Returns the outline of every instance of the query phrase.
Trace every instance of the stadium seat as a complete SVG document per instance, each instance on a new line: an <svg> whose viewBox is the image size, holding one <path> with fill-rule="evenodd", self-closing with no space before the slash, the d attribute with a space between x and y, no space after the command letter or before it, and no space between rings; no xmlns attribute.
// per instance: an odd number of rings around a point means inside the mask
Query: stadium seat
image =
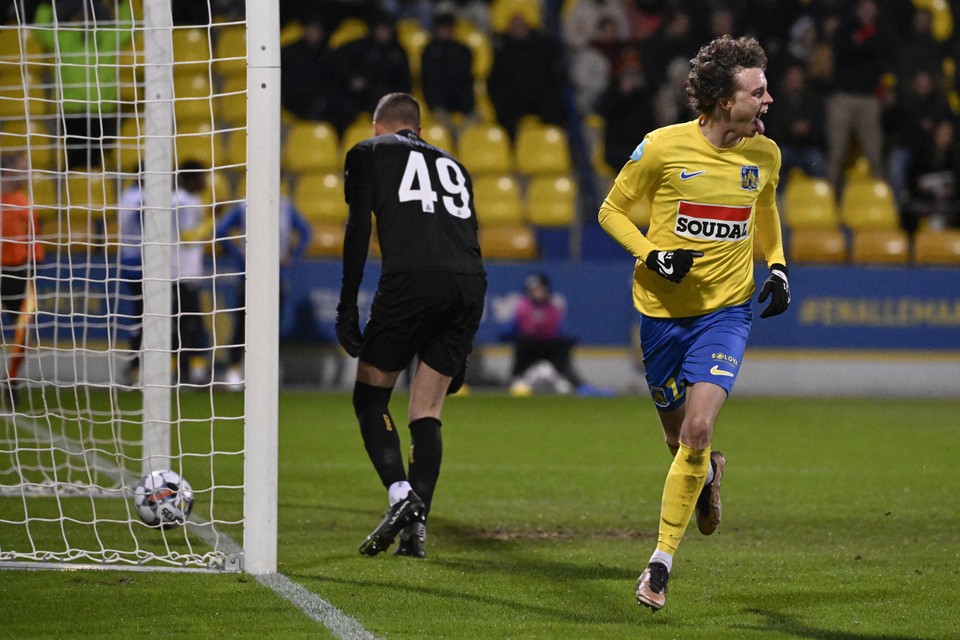
<svg viewBox="0 0 960 640"><path fill-rule="evenodd" d="M867 265L904 264L910 260L910 247L909 238L905 231L898 229L862 229L854 232L852 242L851 259L854 264Z"/></svg>
<svg viewBox="0 0 960 640"><path fill-rule="evenodd" d="M201 123L196 125L178 126L175 141L175 164L179 166L188 161L195 161L207 167L212 167L221 164L225 157L222 134L206 123Z"/></svg>
<svg viewBox="0 0 960 640"><path fill-rule="evenodd" d="M203 74L180 74L174 77L174 112L178 127L190 124L201 123L214 124L211 99L212 95L212 86L208 74Z"/></svg>
<svg viewBox="0 0 960 640"><path fill-rule="evenodd" d="M538 176L531 180L526 193L526 215L528 223L541 227L566 227L572 224L576 217L578 189L574 180L566 176Z"/></svg>
<svg viewBox="0 0 960 640"><path fill-rule="evenodd" d="M523 224L523 210L519 183L512 175L485 175L477 178L473 183L473 191L478 222L482 226L517 226Z"/></svg>
<svg viewBox="0 0 960 640"><path fill-rule="evenodd" d="M342 224L348 218L348 208L344 198L344 192L343 181L340 175L335 173L317 173L299 175L294 190L293 202L295 207L311 224L320 223L335 223Z"/></svg>
<svg viewBox="0 0 960 640"><path fill-rule="evenodd" d="M207 30L198 28L192 27L190 28L175 28L172 37L174 68L174 75L210 74L211 50Z"/></svg>
<svg viewBox="0 0 960 640"><path fill-rule="evenodd" d="M454 140L449 128L439 123L433 123L422 126L421 137L426 141L431 144L449 152L455 154Z"/></svg>
<svg viewBox="0 0 960 640"><path fill-rule="evenodd" d="M369 114L361 114L352 124L348 126L341 137L341 160L345 157L346 153L356 144L373 136L372 123L372 116Z"/></svg>
<svg viewBox="0 0 960 640"><path fill-rule="evenodd" d="M36 170L57 169L57 153L60 148L61 137L50 133L44 123L38 119L20 120L3 122L3 129L0 133L0 147L6 151L13 150L21 152L29 152L31 169Z"/></svg>
<svg viewBox="0 0 960 640"><path fill-rule="evenodd" d="M208 176L204 190L200 194L200 198L203 204L209 206L216 206L218 209L222 207L230 208L234 196L230 181L225 170L211 171Z"/></svg>
<svg viewBox="0 0 960 640"><path fill-rule="evenodd" d="M454 36L456 40L468 47L472 54L472 74L474 79L485 82L491 70L493 61L493 47L487 34L478 28L471 22L467 20L460 19L456 22Z"/></svg>
<svg viewBox="0 0 960 640"><path fill-rule="evenodd" d="M46 99L46 93L38 77L34 76L26 76L26 83L21 76L4 76L3 83L0 87L0 119L24 119L29 114L32 118L46 115L54 101Z"/></svg>
<svg viewBox="0 0 960 640"><path fill-rule="evenodd" d="M144 54L142 33L137 32L132 40L118 55L117 64L120 99L126 102L136 102L142 99L142 93L144 74Z"/></svg>
<svg viewBox="0 0 960 640"><path fill-rule="evenodd" d="M116 215L116 184L114 180L107 180L103 172L68 172L61 202L66 212L67 222L66 237L61 238L62 244L68 244L77 249L90 249L92 244L103 244L103 237L97 238L103 231L103 225L105 220Z"/></svg>
<svg viewBox="0 0 960 640"><path fill-rule="evenodd" d="M356 18L346 18L332 33L328 42L329 49L335 49L347 43L361 38L367 35L368 28L365 22Z"/></svg>
<svg viewBox="0 0 960 640"><path fill-rule="evenodd" d="M482 227L479 231L479 240L483 257L490 260L531 260L537 258L537 249L535 235L530 227L522 225L517 226L504 226Z"/></svg>
<svg viewBox="0 0 960 640"><path fill-rule="evenodd" d="M217 29L216 36L214 70L221 79L226 80L245 75L247 66L246 37L245 28L241 25L231 25Z"/></svg>
<svg viewBox="0 0 960 640"><path fill-rule="evenodd" d="M543 22L540 0L493 0L490 5L490 13L491 29L496 33L501 33L507 30L510 21L515 14L521 14L532 28L540 29Z"/></svg>
<svg viewBox="0 0 960 640"><path fill-rule="evenodd" d="M311 240L306 252L306 256L314 258L333 258L342 256L344 239L344 230L343 225L330 223L315 223L311 225Z"/></svg>
<svg viewBox="0 0 960 640"><path fill-rule="evenodd" d="M847 262L848 256L846 239L842 231L836 228L799 228L790 232L788 239L788 254L790 263L825 264L841 264Z"/></svg>
<svg viewBox="0 0 960 640"><path fill-rule="evenodd" d="M226 164L233 165L246 165L246 148L247 138L245 129L239 129L230 132L224 158ZM241 169L244 167L233 167L237 169Z"/></svg>
<svg viewBox="0 0 960 640"><path fill-rule="evenodd" d="M396 26L397 40L404 49L408 58L411 74L416 85L420 75L423 50L430 41L431 35L414 19L407 19L397 20Z"/></svg>
<svg viewBox="0 0 960 640"><path fill-rule="evenodd" d="M31 75L42 75L43 69L39 63L49 61L44 59L47 55L31 29L15 28L0 29L0 78L7 76L13 76L19 79L24 71ZM28 66L24 69L24 63Z"/></svg>
<svg viewBox="0 0 960 640"><path fill-rule="evenodd" d="M841 221L852 230L870 229L885 229L894 230L900 227L899 217L892 190L883 180L869 178L860 180L854 180L847 183L843 190L840 207Z"/></svg>
<svg viewBox="0 0 960 640"><path fill-rule="evenodd" d="M242 75L229 78L224 84L222 90L215 95L214 106L218 122L222 121L232 126L245 126L246 122L247 108L246 77Z"/></svg>
<svg viewBox="0 0 960 640"><path fill-rule="evenodd" d="M508 135L502 127L496 124L476 123L465 128L461 133L458 147L461 160L473 177L489 173L499 174L510 173L513 169L511 146Z"/></svg>
<svg viewBox="0 0 960 640"><path fill-rule="evenodd" d="M922 229L915 234L913 243L914 255L914 263L922 265L960 265L960 230L952 229L935 230L931 229Z"/></svg>
<svg viewBox="0 0 960 640"><path fill-rule="evenodd" d="M783 210L786 226L791 229L836 229L839 225L835 193L833 188L827 180L795 176L790 179L784 191Z"/></svg>
<svg viewBox="0 0 960 640"><path fill-rule="evenodd" d="M516 144L516 168L519 173L529 176L548 174L569 174L571 167L569 148L566 132L562 128L553 125L524 126L518 129Z"/></svg>
<svg viewBox="0 0 960 640"><path fill-rule="evenodd" d="M342 165L338 145L338 137L335 129L330 124L323 122L309 122L305 121L295 124L289 131L283 144L283 166L285 170L295 173L336 171L342 169Z"/></svg>
<svg viewBox="0 0 960 640"><path fill-rule="evenodd" d="M137 171L144 153L143 148L144 122L135 117L130 117L122 120L119 131L119 137L114 158L115 165L119 171L132 173Z"/></svg>

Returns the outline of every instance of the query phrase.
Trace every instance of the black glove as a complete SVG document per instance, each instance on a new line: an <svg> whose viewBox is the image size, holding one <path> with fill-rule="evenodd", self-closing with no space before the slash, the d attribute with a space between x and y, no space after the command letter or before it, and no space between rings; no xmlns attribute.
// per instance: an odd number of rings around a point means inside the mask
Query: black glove
<svg viewBox="0 0 960 640"><path fill-rule="evenodd" d="M770 274L764 283L757 301L762 303L770 296L771 302L761 311L760 318L766 318L782 314L788 308L791 298L787 275L788 271L787 267L781 264L772 264Z"/></svg>
<svg viewBox="0 0 960 640"><path fill-rule="evenodd" d="M359 325L359 313L357 305L341 302L337 307L337 315L335 328L338 341L346 352L352 357L356 357L360 354L362 343L362 335Z"/></svg>
<svg viewBox="0 0 960 640"><path fill-rule="evenodd" d="M672 282L679 283L689 272L693 264L693 259L705 256L703 252L684 249L677 249L672 251L651 251L645 261L646 267L652 271Z"/></svg>

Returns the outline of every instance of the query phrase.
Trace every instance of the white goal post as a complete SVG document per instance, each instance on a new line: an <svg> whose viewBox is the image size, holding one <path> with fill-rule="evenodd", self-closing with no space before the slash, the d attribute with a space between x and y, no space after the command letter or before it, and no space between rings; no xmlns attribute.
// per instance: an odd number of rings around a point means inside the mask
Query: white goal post
<svg viewBox="0 0 960 640"><path fill-rule="evenodd" d="M22 0L15 0L15 23L0 25L0 187L4 219L23 220L22 234L2 238L4 300L0 334L0 568L66 568L273 573L277 567L280 136L280 33L278 0L246 0L243 10L216 10L231 3L199 0L211 17L201 24L175 19L170 0L48 0L32 15L24 15ZM171 468L193 487L192 515L182 527L154 528L142 520L133 501L134 488L147 473ZM234 331L244 314L245 333ZM225 230L223 220L241 221Z"/></svg>

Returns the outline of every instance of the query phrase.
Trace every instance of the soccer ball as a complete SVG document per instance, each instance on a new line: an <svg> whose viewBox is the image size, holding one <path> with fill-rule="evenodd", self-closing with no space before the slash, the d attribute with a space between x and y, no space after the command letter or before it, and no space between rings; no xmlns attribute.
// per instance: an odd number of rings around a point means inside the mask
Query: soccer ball
<svg viewBox="0 0 960 640"><path fill-rule="evenodd" d="M134 504L141 519L149 526L163 528L174 528L186 522L192 510L194 499L193 491L189 483L173 470L161 470L152 472L141 479L134 491Z"/></svg>

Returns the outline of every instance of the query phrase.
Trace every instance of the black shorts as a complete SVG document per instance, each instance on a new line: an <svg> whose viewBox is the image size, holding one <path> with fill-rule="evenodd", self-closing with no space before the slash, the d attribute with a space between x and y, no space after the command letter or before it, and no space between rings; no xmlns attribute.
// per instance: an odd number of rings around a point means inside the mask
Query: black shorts
<svg viewBox="0 0 960 640"><path fill-rule="evenodd" d="M453 377L459 370L470 351L483 314L487 277L483 274L461 274L445 272L411 272L384 275L381 279L373 302L370 319L365 328L360 360L385 371L400 371L406 368L416 355L423 362L443 375Z"/></svg>

